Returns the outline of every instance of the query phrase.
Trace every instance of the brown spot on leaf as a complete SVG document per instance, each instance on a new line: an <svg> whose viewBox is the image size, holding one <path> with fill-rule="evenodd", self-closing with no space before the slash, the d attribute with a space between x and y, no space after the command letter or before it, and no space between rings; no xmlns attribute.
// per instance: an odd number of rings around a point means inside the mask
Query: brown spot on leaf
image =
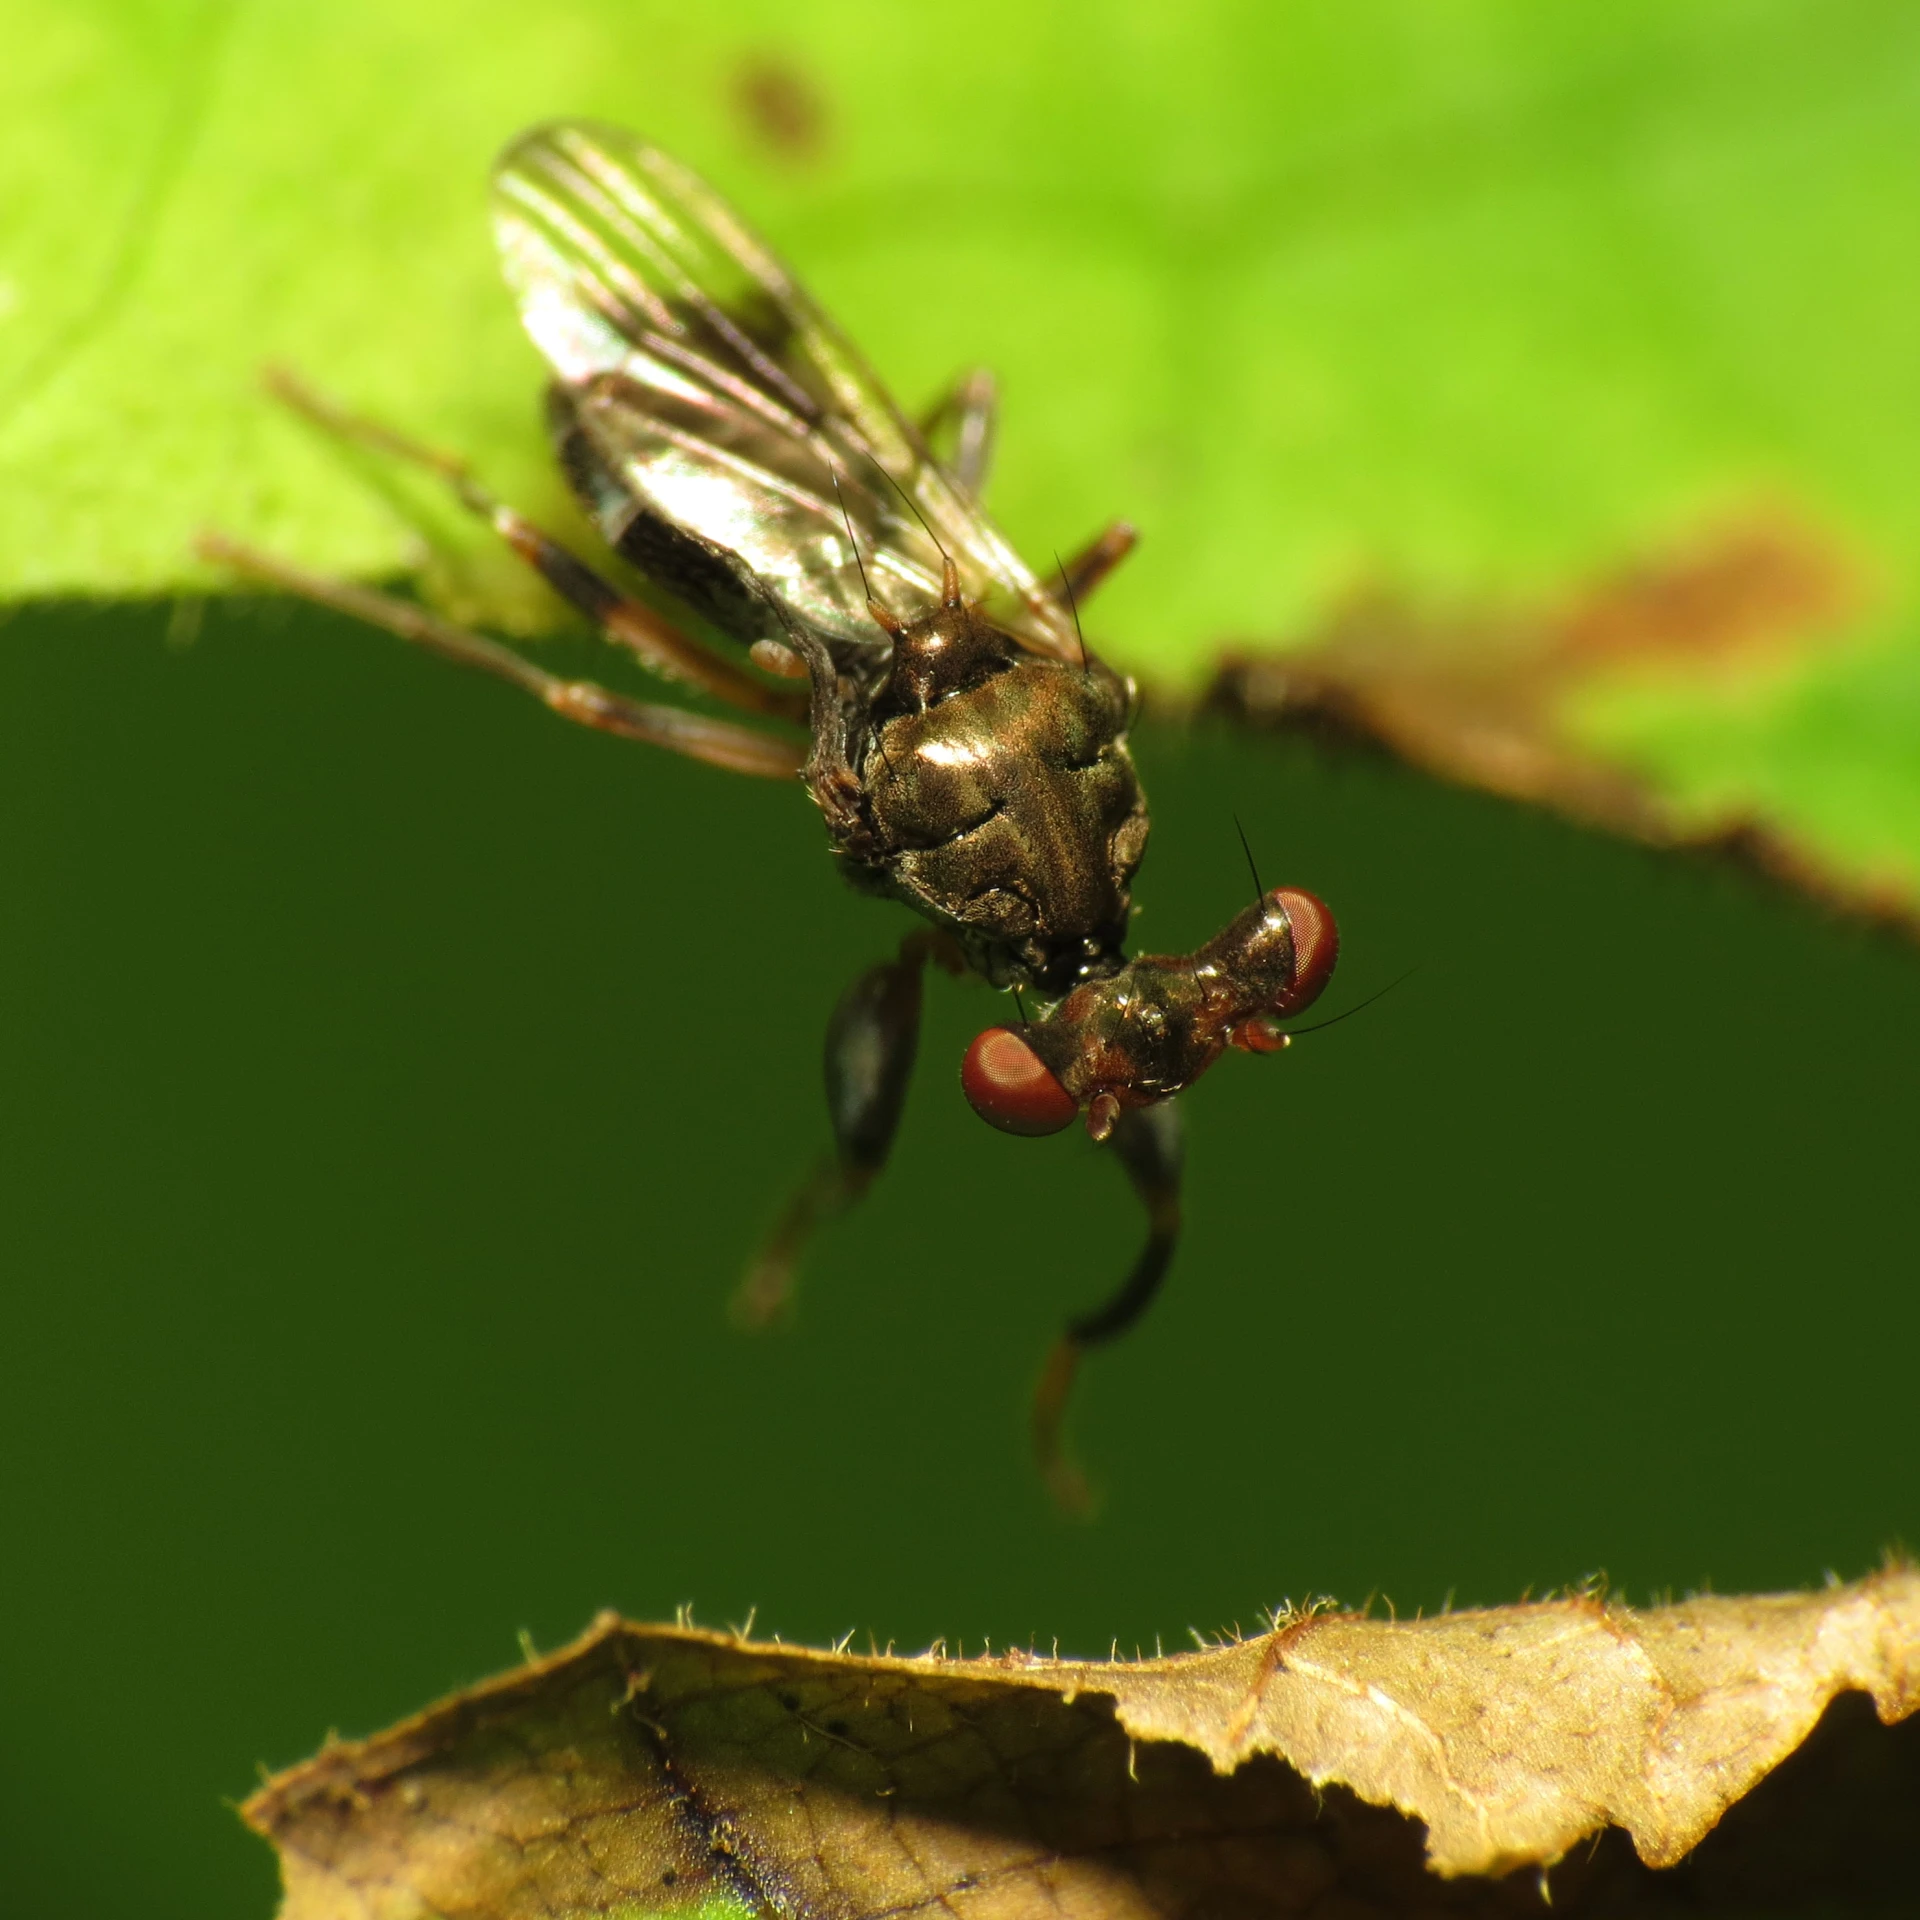
<svg viewBox="0 0 1920 1920"><path fill-rule="evenodd" d="M731 91L732 103L749 136L778 157L789 162L812 162L823 153L827 131L827 110L824 98L807 76L789 60L768 53L745 55L735 70Z"/></svg>
<svg viewBox="0 0 1920 1920"><path fill-rule="evenodd" d="M243 1811L282 1853L286 1920L413 1920L427 1912L494 1920L588 1912L834 1915L940 1912L987 1920L1047 1913L1110 1916L1539 1915L1549 1867L1553 1912L1565 1916L1794 1911L1822 1898L1910 1893L1906 1824L1920 1789L1920 1721L1889 1731L1920 1704L1920 1575L1899 1569L1817 1595L1702 1600L1635 1614L1592 1595L1398 1624L1324 1612L1201 1654L1110 1665L1034 1658L858 1658L605 1619L571 1648L452 1699L374 1740L339 1745L268 1783ZM782 1705L794 1687L846 1734L826 1740ZM626 1680L643 1663L655 1676L642 1714ZM1628 1830L1591 1849L1576 1844L1611 1824Z"/></svg>
<svg viewBox="0 0 1920 1920"><path fill-rule="evenodd" d="M1861 608L1864 585L1832 543L1777 508L1728 522L1669 554L1631 565L1538 609L1433 612L1386 592L1363 592L1336 609L1304 645L1283 651L1244 649L1226 652L1204 697L1206 707L1252 724L1304 732L1338 747L1381 750L1442 778L1553 811L1655 845L1728 858L1855 916L1920 937L1920 900L1909 876L1843 874L1778 824L1731 808L1709 818L1678 810L1632 766L1610 759L1575 734L1568 717L1583 692L1651 674L1711 681L1754 662L1826 643Z"/></svg>
<svg viewBox="0 0 1920 1920"><path fill-rule="evenodd" d="M1746 655L1760 647L1793 647L1837 626L1859 603L1861 590L1836 549L1783 512L1752 514L1716 529L1676 552L1623 570L1588 587L1547 620L1549 652L1566 663L1657 659L1684 665Z"/></svg>

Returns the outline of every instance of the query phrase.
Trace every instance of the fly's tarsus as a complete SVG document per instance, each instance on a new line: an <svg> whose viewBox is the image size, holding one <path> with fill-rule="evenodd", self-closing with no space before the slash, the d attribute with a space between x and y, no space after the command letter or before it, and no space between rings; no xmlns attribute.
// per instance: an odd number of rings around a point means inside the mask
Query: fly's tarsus
<svg viewBox="0 0 1920 1920"><path fill-rule="evenodd" d="M455 664L499 678L533 695L558 716L592 728L660 747L729 772L774 779L793 779L801 770L803 755L798 743L667 704L636 701L590 681L565 679L541 669L507 646L454 624L419 605L379 591L313 575L216 533L203 533L195 543L201 557L272 589L300 597L386 631Z"/></svg>

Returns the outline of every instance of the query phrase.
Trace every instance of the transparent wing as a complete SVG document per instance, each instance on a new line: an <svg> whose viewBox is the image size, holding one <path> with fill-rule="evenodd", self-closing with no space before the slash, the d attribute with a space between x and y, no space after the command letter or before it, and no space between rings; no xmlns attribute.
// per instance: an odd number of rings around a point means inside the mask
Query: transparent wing
<svg viewBox="0 0 1920 1920"><path fill-rule="evenodd" d="M909 618L939 596L942 546L955 559L964 588L1030 648L1072 660L1080 656L1071 620L928 449L848 341L730 209L691 173L624 131L589 123L556 123L524 135L501 159L494 178L496 238L525 326L552 368L599 463L616 481L600 507L602 530L615 546L641 514L732 556L766 584L795 616L821 634L867 645L876 639L842 505L878 598Z"/></svg>

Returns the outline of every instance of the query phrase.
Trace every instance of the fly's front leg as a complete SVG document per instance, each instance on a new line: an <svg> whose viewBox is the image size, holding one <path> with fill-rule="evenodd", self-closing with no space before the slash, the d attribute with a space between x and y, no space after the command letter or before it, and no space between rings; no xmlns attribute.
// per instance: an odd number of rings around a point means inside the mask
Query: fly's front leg
<svg viewBox="0 0 1920 1920"><path fill-rule="evenodd" d="M751 712L798 721L806 715L806 697L793 689L766 686L740 667L693 641L659 613L626 595L561 544L483 488L460 459L415 442L380 423L348 412L313 391L282 369L268 374L269 389L288 407L331 436L409 462L438 476L467 510L481 518L566 601L611 640L627 648L651 671Z"/></svg>
<svg viewBox="0 0 1920 1920"><path fill-rule="evenodd" d="M799 1260L810 1237L821 1224L860 1200L884 1167L898 1128L915 1060L921 1015L923 966L929 957L955 973L964 970L964 959L950 937L923 929L904 938L896 957L863 973L837 1004L828 1026L824 1054L825 1086L835 1145L795 1193L741 1283L731 1308L737 1324L755 1330L769 1325L790 1307Z"/></svg>
<svg viewBox="0 0 1920 1920"><path fill-rule="evenodd" d="M669 705L635 701L590 681L565 679L541 669L506 646L445 621L417 604L369 589L312 575L218 535L206 534L196 544L201 556L242 575L366 622L452 662L503 679L532 694L562 718L660 747L729 771L769 778L792 779L802 770L803 751L799 743Z"/></svg>
<svg viewBox="0 0 1920 1920"><path fill-rule="evenodd" d="M851 757L850 743L859 722L850 689L843 683L828 645L793 616L763 582L755 583L769 611L787 635L786 647L804 666L809 679L808 716L812 738L804 769L807 788L819 807L834 847L859 859L868 852L870 828L866 812L864 785Z"/></svg>
<svg viewBox="0 0 1920 1920"><path fill-rule="evenodd" d="M1084 1475L1063 1445L1063 1417L1082 1354L1119 1337L1139 1321L1155 1298L1170 1266L1181 1226L1182 1128L1177 1106L1169 1100L1147 1107L1122 1110L1109 1139L1148 1215L1148 1238L1125 1282L1104 1304L1070 1321L1049 1355L1036 1388L1032 1412L1033 1443L1041 1473L1058 1505L1073 1515L1089 1513L1093 1496Z"/></svg>
<svg viewBox="0 0 1920 1920"><path fill-rule="evenodd" d="M990 371L981 367L964 376L930 408L922 422L923 434L951 476L965 491L977 497L984 488L990 469L997 422L997 382Z"/></svg>

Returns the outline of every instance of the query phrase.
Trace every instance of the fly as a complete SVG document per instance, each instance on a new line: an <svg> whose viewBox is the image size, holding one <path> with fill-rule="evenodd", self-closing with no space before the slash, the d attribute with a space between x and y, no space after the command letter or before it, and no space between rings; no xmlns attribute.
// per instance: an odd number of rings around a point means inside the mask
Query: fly
<svg viewBox="0 0 1920 1920"><path fill-rule="evenodd" d="M961 1068L965 1096L991 1124L1019 1135L1058 1131L1077 1117L1115 1152L1148 1212L1149 1240L1125 1282L1102 1306L1069 1322L1043 1372L1032 1416L1041 1469L1064 1505L1084 1505L1086 1488L1061 1447L1061 1418L1080 1355L1136 1323L1163 1281L1179 1231L1180 1135L1174 1098L1230 1046L1261 1053L1287 1044L1281 1022L1322 991L1338 951L1332 915L1310 893L1276 888L1191 955L1126 957L1132 883L1148 841L1148 811L1127 743L1135 689L1085 644L1077 607L1133 547L1133 529L1115 523L1043 581L981 510L996 413L991 377L971 375L917 424L903 415L848 340L726 204L688 170L626 132L593 123L557 123L518 139L494 172L494 225L506 276L548 369L547 428L565 477L613 554L745 651L713 647L635 598L480 487L462 464L329 406L282 377L280 395L327 429L431 468L571 605L652 672L715 698L743 717L722 719L550 674L512 649L396 597L312 576L214 535L202 550L238 571L322 602L530 692L563 717L747 775L800 780L822 815L833 860L855 888L908 905L927 923L849 988L828 1022L824 1073L834 1146L788 1205L736 1296L738 1318L764 1325L788 1303L802 1249L820 1222L858 1200L886 1165L914 1061L927 962L1019 995L1020 1020L982 1032Z"/></svg>

